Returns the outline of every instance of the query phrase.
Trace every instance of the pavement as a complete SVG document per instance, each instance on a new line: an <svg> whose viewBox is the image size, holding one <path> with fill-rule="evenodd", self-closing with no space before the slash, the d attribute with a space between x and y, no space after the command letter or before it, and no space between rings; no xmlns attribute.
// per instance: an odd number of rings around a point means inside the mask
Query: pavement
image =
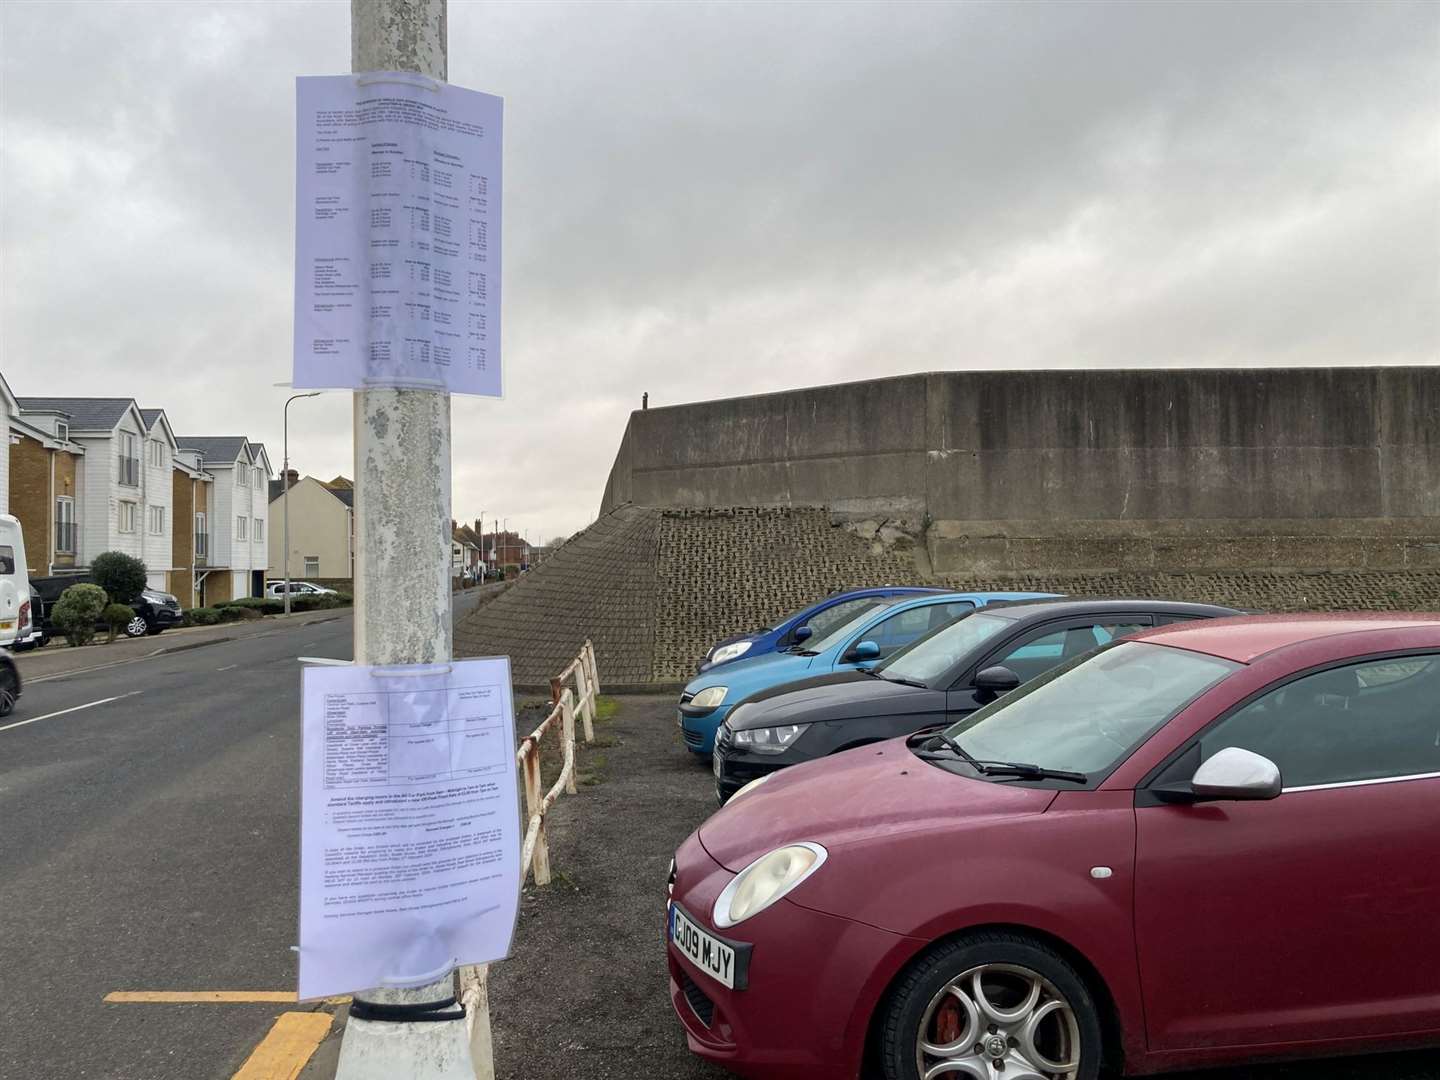
<svg viewBox="0 0 1440 1080"><path fill-rule="evenodd" d="M245 999L294 991L297 904L299 654L349 658L353 617L345 610L224 627L223 639L176 632L172 641L206 645L151 657L121 656L121 663L29 680L16 712L0 721L0 1064L0 1080L221 1080L234 1076L289 1004ZM106 1003L113 992L222 995L216 1003ZM479 589L455 597L457 614L479 601ZM69 651L109 658L117 646ZM158 648L170 633L128 644ZM50 648L21 658L22 665L44 657Z"/></svg>

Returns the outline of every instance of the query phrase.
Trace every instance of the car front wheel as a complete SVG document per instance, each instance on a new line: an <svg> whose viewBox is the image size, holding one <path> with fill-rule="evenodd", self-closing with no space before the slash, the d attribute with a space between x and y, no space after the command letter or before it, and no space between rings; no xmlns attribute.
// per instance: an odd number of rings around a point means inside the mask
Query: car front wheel
<svg viewBox="0 0 1440 1080"><path fill-rule="evenodd" d="M137 614L125 625L124 631L127 636L133 638L141 637L146 635L148 631L148 624L144 617Z"/></svg>
<svg viewBox="0 0 1440 1080"><path fill-rule="evenodd" d="M8 665L0 666L0 716L8 716L14 709L18 696L19 683L17 675L14 669Z"/></svg>
<svg viewBox="0 0 1440 1080"><path fill-rule="evenodd" d="M1098 1076L1102 1055L1101 1027L1095 1003L1082 978L1064 958L1040 942L1019 935L983 932L938 945L914 964L886 999L881 1029L883 1073L886 1080L925 1080L955 1077L970 1080L1093 1080Z"/></svg>

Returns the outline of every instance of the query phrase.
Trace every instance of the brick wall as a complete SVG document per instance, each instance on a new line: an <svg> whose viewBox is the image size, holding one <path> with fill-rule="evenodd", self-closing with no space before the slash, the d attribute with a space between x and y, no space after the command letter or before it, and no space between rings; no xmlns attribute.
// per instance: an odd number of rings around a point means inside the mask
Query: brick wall
<svg viewBox="0 0 1440 1080"><path fill-rule="evenodd" d="M24 538L28 574L32 576L48 576L52 541L54 507L51 493L50 452L39 441L23 435L9 450L9 471L10 513L19 520Z"/></svg>
<svg viewBox="0 0 1440 1080"><path fill-rule="evenodd" d="M83 494L79 490L79 456L67 451L54 451L54 483L53 498L67 496L74 499L75 540L74 547L78 550L67 553L54 553L52 562L56 568L73 567L80 564L79 548L82 541L81 530Z"/></svg>

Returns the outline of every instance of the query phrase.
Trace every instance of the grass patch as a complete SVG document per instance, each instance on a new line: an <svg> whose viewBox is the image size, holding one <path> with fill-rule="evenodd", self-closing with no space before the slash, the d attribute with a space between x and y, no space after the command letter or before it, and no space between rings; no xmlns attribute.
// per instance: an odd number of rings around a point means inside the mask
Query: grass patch
<svg viewBox="0 0 1440 1080"><path fill-rule="evenodd" d="M615 698L602 695L596 698L595 720L600 721L609 721L619 709L620 702Z"/></svg>

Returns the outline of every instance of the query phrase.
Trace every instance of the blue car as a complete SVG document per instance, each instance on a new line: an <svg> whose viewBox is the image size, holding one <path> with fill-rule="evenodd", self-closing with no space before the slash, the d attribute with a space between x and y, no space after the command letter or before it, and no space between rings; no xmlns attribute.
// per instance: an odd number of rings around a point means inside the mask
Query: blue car
<svg viewBox="0 0 1440 1080"><path fill-rule="evenodd" d="M941 588L903 586L883 586L836 593L794 612L770 627L724 639L711 647L697 666L697 673L703 673L715 666L743 658L748 659L789 649L812 637L817 640L850 619L866 606L866 602L874 599L921 594L939 594L949 591Z"/></svg>
<svg viewBox="0 0 1440 1080"><path fill-rule="evenodd" d="M1025 592L939 592L916 596L876 597L865 600L851 617L822 636L815 635L788 651L732 661L706 671L687 684L680 698L678 720L686 746L699 755L712 754L716 732L733 706L751 695L794 681L857 668L884 658L919 637L974 610L999 601L1049 598L1056 594Z"/></svg>

